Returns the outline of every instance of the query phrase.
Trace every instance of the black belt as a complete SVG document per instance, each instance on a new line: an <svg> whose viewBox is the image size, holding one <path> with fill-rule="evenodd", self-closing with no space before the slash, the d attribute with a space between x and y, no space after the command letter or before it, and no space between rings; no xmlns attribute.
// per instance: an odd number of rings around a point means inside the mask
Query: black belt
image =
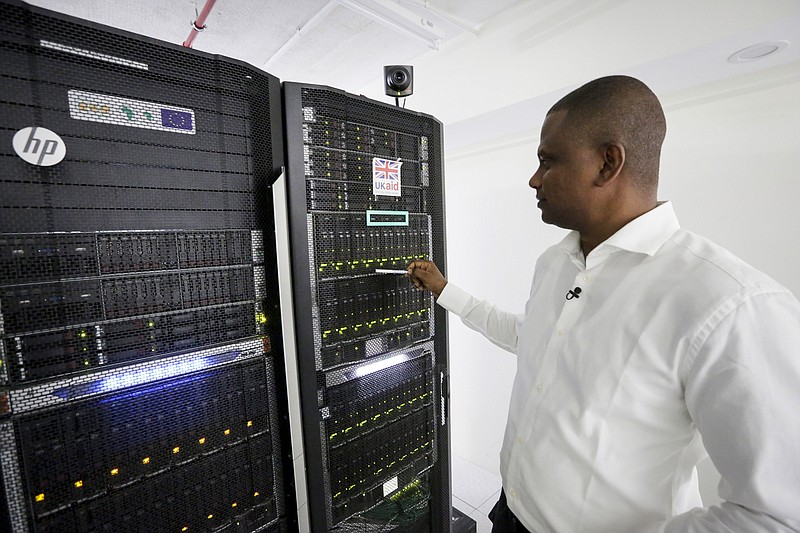
<svg viewBox="0 0 800 533"><path fill-rule="evenodd" d="M519 520L508 507L504 490L501 490L500 498L488 515L493 524L492 533L532 533L522 525Z"/></svg>

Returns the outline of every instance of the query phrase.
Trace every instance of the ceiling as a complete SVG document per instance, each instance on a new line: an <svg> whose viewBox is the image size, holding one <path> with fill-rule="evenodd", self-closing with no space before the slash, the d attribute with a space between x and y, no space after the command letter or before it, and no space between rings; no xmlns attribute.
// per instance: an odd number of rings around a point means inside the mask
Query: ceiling
<svg viewBox="0 0 800 533"><path fill-rule="evenodd" d="M286 80L331 85L355 91L381 74L383 64L407 64L426 51L439 48L462 34L475 34L487 19L514 4L514 0L311 0L216 0L205 21L205 29L196 36L192 48L242 60ZM173 43L182 44L192 31L191 26L206 4L206 0L29 0L31 4Z"/></svg>
<svg viewBox="0 0 800 533"><path fill-rule="evenodd" d="M419 0L217 0L193 44L194 49L236 58L276 75L282 80L328 85L390 102L383 92L382 65L407 64L415 65L415 92L408 106L435 115L447 125L448 148L469 145L487 137L510 133L523 128L519 116L533 117L568 89L599 75L622 72L643 78L670 106L709 95L708 88L721 92L800 76L800 3L796 0L669 0ZM182 44L192 32L191 27L207 0L28 0L32 4L173 43ZM786 49L763 60L734 64L727 58L739 49L764 41L786 41Z"/></svg>

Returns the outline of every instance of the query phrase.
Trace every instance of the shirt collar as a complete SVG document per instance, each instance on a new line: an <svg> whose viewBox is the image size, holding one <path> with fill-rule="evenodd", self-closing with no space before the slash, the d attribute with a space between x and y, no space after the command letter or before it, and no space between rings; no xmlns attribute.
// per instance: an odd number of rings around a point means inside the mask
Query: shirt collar
<svg viewBox="0 0 800 533"><path fill-rule="evenodd" d="M596 248L589 254L590 258L604 257L615 249L650 255L654 255L658 250L680 227L671 202L667 201L659 204L653 209L641 215L624 226ZM580 245L580 237L579 232L572 230L557 246L573 258L585 263Z"/></svg>

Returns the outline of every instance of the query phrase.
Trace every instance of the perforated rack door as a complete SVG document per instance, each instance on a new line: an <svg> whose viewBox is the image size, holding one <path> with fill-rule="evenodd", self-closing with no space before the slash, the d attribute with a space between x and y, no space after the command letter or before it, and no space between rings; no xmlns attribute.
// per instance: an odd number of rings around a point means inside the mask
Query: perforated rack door
<svg viewBox="0 0 800 533"><path fill-rule="evenodd" d="M446 532L450 527L449 446L446 322L444 310L436 309L431 295L416 290L403 275L380 273L386 270L404 270L413 259L433 259L443 270L445 258L441 124L435 118L325 87L284 82L284 102L296 329L311 519L313 531L391 531Z"/></svg>
<svg viewBox="0 0 800 533"><path fill-rule="evenodd" d="M293 527L293 492L284 473L288 459L285 385L271 187L283 163L280 88L277 78L242 63L151 40L11 1L0 1L0 149L4 171L0 179L0 499L0 529L16 532L161 531L282 531Z"/></svg>

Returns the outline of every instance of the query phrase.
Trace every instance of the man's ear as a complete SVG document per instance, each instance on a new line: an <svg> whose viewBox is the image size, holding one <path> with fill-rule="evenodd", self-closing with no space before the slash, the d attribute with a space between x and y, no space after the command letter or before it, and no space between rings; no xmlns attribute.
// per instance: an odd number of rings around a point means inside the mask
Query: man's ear
<svg viewBox="0 0 800 533"><path fill-rule="evenodd" d="M601 149L602 167L594 183L598 186L604 186L614 181L620 174L624 166L626 155L624 145L618 142L612 142L607 144Z"/></svg>

